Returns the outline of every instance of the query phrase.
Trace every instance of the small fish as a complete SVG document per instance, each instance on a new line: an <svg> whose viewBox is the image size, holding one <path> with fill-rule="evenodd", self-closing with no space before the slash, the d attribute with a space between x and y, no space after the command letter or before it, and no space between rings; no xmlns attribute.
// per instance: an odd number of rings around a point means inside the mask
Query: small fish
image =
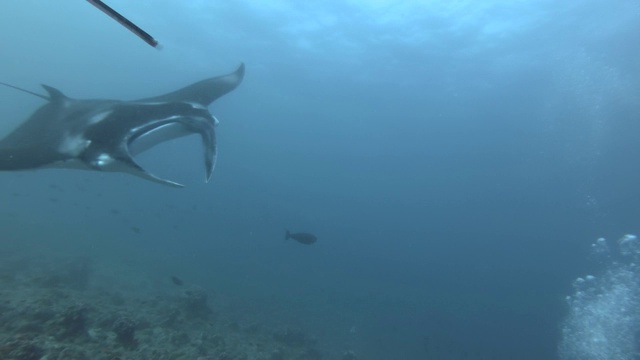
<svg viewBox="0 0 640 360"><path fill-rule="evenodd" d="M185 283L182 280L175 276L171 276L171 280L174 284L178 286L181 286Z"/></svg>
<svg viewBox="0 0 640 360"><path fill-rule="evenodd" d="M307 244L307 245L315 243L317 241L317 237L315 235L308 233L292 233L291 234L289 230L286 230L285 239L285 240L292 239L293 239L302 244Z"/></svg>
<svg viewBox="0 0 640 360"><path fill-rule="evenodd" d="M134 233L139 234L143 231L138 227L136 226L131 226L130 228Z"/></svg>

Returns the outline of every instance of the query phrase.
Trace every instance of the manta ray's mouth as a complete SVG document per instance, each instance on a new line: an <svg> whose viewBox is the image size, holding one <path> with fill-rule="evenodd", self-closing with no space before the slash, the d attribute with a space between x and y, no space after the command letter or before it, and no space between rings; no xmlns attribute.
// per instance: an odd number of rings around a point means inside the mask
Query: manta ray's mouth
<svg viewBox="0 0 640 360"><path fill-rule="evenodd" d="M162 143L189 135L194 134L194 131L189 129L186 125L180 122L170 122L146 131L142 132L131 141L128 146L130 154L134 156L143 152Z"/></svg>
<svg viewBox="0 0 640 360"><path fill-rule="evenodd" d="M150 149L167 142L184 137L197 134L201 137L204 149L205 171L205 181L209 182L215 165L216 155L216 148L214 127L217 123L217 119L212 116L209 118L186 118L181 118L181 121L170 121L150 129L144 131L140 131L128 144L128 150L131 157L136 156ZM166 179L160 178L146 170L142 166L138 165L138 175L154 181L176 186L182 187L183 185Z"/></svg>

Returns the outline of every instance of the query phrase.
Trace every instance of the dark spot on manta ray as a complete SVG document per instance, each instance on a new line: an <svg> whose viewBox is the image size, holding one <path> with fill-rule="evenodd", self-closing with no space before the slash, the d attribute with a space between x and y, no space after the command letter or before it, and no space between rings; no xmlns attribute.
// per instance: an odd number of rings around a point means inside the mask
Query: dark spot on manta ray
<svg viewBox="0 0 640 360"><path fill-rule="evenodd" d="M175 276L171 276L171 279L172 283L178 286L182 286L184 283L181 279Z"/></svg>
<svg viewBox="0 0 640 360"><path fill-rule="evenodd" d="M285 236L285 240L292 239L293 239L302 244L304 244L309 245L314 243L317 241L317 237L315 235L308 233L301 232L299 233L292 233L288 230L286 230Z"/></svg>

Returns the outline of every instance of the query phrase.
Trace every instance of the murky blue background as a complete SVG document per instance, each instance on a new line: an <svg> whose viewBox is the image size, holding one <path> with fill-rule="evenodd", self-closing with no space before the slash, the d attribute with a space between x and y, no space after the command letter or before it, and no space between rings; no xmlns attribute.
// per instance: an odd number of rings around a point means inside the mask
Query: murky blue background
<svg viewBox="0 0 640 360"><path fill-rule="evenodd" d="M156 51L85 1L4 0L0 5L0 80L39 92L40 82L57 87L70 97L132 99L158 95L201 79L232 71L242 60L248 69L242 85L210 106L218 120L219 158L212 182L205 185L199 138L190 137L167 143L139 156L139 161L153 173L188 185L184 190L169 188L126 175L66 170L45 170L0 174L0 242L22 242L35 237L110 258L135 263L137 269L164 277L174 274L208 289L233 306L245 321L299 327L318 338L319 347L333 355L352 349L364 359L554 359L571 281L586 270L586 252L596 237L640 232L639 214L640 4L634 0L338 1L107 1L112 6L159 40L164 49ZM0 89L0 129L2 136L26 119L43 100L9 89ZM285 229L312 232L320 238L313 247L283 241Z"/></svg>

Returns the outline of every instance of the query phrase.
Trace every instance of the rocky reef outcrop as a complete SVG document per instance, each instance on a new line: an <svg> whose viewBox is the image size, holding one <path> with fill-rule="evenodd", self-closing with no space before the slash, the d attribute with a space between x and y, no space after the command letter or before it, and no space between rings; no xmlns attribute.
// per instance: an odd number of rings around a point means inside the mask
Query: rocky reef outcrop
<svg viewBox="0 0 640 360"><path fill-rule="evenodd" d="M248 325L232 320L215 308L215 303L204 288L192 284L187 288L169 287L155 291L143 291L127 277L115 278L113 274L127 274L109 269L109 274L101 273L102 268L86 257L73 260L61 259L18 261L11 262L21 266L9 269L0 267L0 315L0 359L23 360L63 359L68 360L130 360L143 359L166 360L318 360L324 358L317 346L317 340L300 329L286 328L275 330L267 325L253 322Z"/></svg>

